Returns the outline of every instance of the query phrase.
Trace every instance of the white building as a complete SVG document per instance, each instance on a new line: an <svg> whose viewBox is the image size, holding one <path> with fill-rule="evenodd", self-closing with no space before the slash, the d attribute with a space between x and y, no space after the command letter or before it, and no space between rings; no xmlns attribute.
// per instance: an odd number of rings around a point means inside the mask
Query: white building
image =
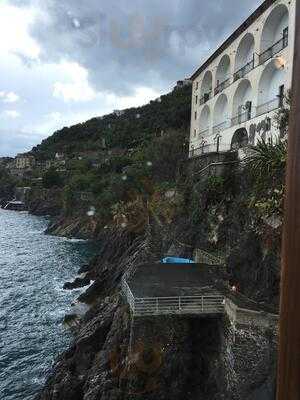
<svg viewBox="0 0 300 400"><path fill-rule="evenodd" d="M23 153L25 154L18 154L15 158L15 160L14 165L16 169L30 169L34 167L36 163L35 157L29 154Z"/></svg>
<svg viewBox="0 0 300 400"><path fill-rule="evenodd" d="M113 113L115 115L118 117L122 116L123 114L124 116L125 110L114 110Z"/></svg>
<svg viewBox="0 0 300 400"><path fill-rule="evenodd" d="M296 0L266 0L212 55L192 76L193 85L190 145L190 157L199 155L204 152L225 151L249 144L254 144L261 138L267 140L273 135L279 135L274 119L275 112L281 104L287 91L291 86L294 48L295 22L295 6Z"/></svg>

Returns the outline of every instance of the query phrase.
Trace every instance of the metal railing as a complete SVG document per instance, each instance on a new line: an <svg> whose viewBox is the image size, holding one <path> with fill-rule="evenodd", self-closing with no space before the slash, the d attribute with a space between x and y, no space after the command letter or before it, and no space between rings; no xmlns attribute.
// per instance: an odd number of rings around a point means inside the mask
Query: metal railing
<svg viewBox="0 0 300 400"><path fill-rule="evenodd" d="M233 78L234 82L242 78L252 70L254 69L254 55L252 60L245 65L237 71L234 73Z"/></svg>
<svg viewBox="0 0 300 400"><path fill-rule="evenodd" d="M214 126L213 127L213 133L216 134L230 127L230 123L229 120L227 120L223 122Z"/></svg>
<svg viewBox="0 0 300 400"><path fill-rule="evenodd" d="M230 84L230 78L227 79L216 86L214 90L214 95L216 95L220 93L227 88Z"/></svg>
<svg viewBox="0 0 300 400"><path fill-rule="evenodd" d="M203 105L204 104L211 99L211 95L212 93L211 91L207 93L206 93L201 97L199 101L200 105Z"/></svg>
<svg viewBox="0 0 300 400"><path fill-rule="evenodd" d="M247 121L251 119L251 113L248 111L245 112L240 114L239 114L231 119L231 127L238 125Z"/></svg>
<svg viewBox="0 0 300 400"><path fill-rule="evenodd" d="M211 265L213 266L220 265L224 265L225 263L225 257L223 256L213 255L201 249L196 249L195 252L195 256L196 262L203 264Z"/></svg>
<svg viewBox="0 0 300 400"><path fill-rule="evenodd" d="M199 136L207 136L209 133L209 127L199 132Z"/></svg>
<svg viewBox="0 0 300 400"><path fill-rule="evenodd" d="M267 102L256 107L256 116L259 116L277 109L277 107L278 109L280 104L280 100L277 96L277 98L271 100Z"/></svg>
<svg viewBox="0 0 300 400"><path fill-rule="evenodd" d="M275 55L288 46L288 35L284 36L279 40L270 47L259 55L259 64L263 64Z"/></svg>
<svg viewBox="0 0 300 400"><path fill-rule="evenodd" d="M123 277L121 287L122 285L122 291L130 307L134 314L135 310L135 300L133 295L129 287L129 286L126 281Z"/></svg>
<svg viewBox="0 0 300 400"><path fill-rule="evenodd" d="M190 296L170 297L134 298L134 308L131 309L134 316L164 315L205 314L220 314L224 313L224 296L215 293L201 296Z"/></svg>
<svg viewBox="0 0 300 400"><path fill-rule="evenodd" d="M198 148L194 149L189 152L189 158L199 157L200 156L204 154L211 153L226 152L231 150L231 145L226 143L218 143L220 144L215 143L211 143L209 144L205 144Z"/></svg>

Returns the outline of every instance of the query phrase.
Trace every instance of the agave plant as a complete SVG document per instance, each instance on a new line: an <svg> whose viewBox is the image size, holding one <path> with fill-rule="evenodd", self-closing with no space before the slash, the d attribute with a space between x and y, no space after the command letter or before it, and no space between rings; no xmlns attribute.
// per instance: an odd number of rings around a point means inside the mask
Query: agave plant
<svg viewBox="0 0 300 400"><path fill-rule="evenodd" d="M278 140L275 143L271 142L267 142L263 140L259 140L256 146L252 146L252 155L248 158L247 163L250 169L254 175L258 180L264 180L270 178L274 178L282 175L284 171L286 163L287 153L287 140L282 141Z"/></svg>

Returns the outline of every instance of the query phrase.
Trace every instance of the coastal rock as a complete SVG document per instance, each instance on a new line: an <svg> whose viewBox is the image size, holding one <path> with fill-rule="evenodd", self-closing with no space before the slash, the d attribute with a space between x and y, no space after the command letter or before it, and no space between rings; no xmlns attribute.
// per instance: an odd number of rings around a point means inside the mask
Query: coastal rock
<svg viewBox="0 0 300 400"><path fill-rule="evenodd" d="M70 290L77 288L83 287L89 285L91 281L89 277L87 276L86 276L82 278L78 277L72 282L67 282L63 285L63 289Z"/></svg>
<svg viewBox="0 0 300 400"><path fill-rule="evenodd" d="M82 266L81 266L79 270L78 271L79 276L81 274L86 273L90 271L92 267L91 264L86 264Z"/></svg>

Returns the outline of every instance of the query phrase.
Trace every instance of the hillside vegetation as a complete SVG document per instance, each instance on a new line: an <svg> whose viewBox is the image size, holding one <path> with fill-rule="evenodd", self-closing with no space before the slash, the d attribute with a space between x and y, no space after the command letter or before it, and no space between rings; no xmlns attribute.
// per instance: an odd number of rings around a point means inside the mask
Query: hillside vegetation
<svg viewBox="0 0 300 400"><path fill-rule="evenodd" d="M161 96L160 101L152 101L148 104L140 107L125 110L123 115L118 116L113 113L100 117L94 118L86 122L75 125L70 127L66 127L56 132L33 149L35 156L41 159L46 159L58 152L62 152L69 155L75 152L103 150L103 138L107 148L120 148L127 149L151 141L155 135L159 135L161 131L186 129L189 125L190 119L191 86L187 86L180 89L175 90L169 94Z"/></svg>

